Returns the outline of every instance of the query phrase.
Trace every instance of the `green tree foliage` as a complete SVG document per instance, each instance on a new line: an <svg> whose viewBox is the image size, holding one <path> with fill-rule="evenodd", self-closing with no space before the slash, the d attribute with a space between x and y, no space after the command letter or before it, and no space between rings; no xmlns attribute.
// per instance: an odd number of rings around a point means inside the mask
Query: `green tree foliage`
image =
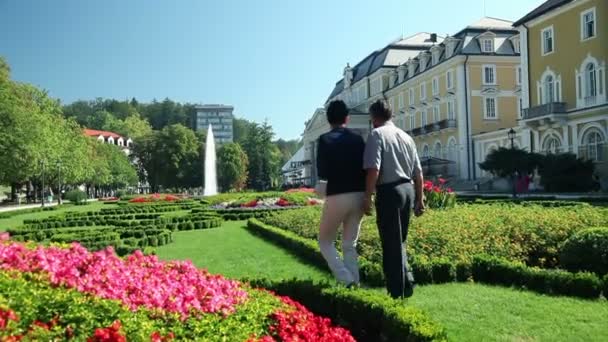
<svg viewBox="0 0 608 342"><path fill-rule="evenodd" d="M280 174L280 151L272 141L274 134L271 126L266 122L261 125L253 123L242 145L248 157L249 164L248 171L248 187L260 191L268 190L278 185L278 181Z"/></svg>
<svg viewBox="0 0 608 342"><path fill-rule="evenodd" d="M247 179L248 157L239 144L233 143L223 145L218 151L217 156L217 167L218 183L222 191L240 191L244 189L246 185Z"/></svg>
<svg viewBox="0 0 608 342"><path fill-rule="evenodd" d="M523 174L527 174L531 173L539 166L542 156L530 153L521 149L499 148L488 155L485 161L479 164L481 169L489 172L498 177L509 177L516 172Z"/></svg>

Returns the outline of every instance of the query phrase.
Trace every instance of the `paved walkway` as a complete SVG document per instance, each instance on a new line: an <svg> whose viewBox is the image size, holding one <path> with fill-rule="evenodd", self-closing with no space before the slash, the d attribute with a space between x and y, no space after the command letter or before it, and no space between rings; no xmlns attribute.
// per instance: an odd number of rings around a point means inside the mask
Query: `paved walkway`
<svg viewBox="0 0 608 342"><path fill-rule="evenodd" d="M13 205L4 206L0 206L0 213L2 212L6 212L20 210L35 208L41 207L41 203L37 203L33 204ZM57 205L57 201L52 203L46 203L44 207L48 206L48 207Z"/></svg>

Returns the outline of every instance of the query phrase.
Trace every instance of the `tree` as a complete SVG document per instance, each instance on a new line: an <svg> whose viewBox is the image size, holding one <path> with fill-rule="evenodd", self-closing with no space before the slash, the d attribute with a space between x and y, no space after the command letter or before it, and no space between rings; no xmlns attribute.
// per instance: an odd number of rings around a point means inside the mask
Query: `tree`
<svg viewBox="0 0 608 342"><path fill-rule="evenodd" d="M278 179L280 174L280 153L277 147L273 144L272 139L274 135L272 128L266 121L263 125L254 124L252 125L242 145L248 157L249 164L248 173L248 187L260 191L264 191L269 189L276 185Z"/></svg>
<svg viewBox="0 0 608 342"><path fill-rule="evenodd" d="M488 155L485 161L479 164L480 168L485 171L487 171L498 177L510 177L516 172L522 175L531 173L538 167L540 160L540 156L533 154L521 149L499 148Z"/></svg>
<svg viewBox="0 0 608 342"><path fill-rule="evenodd" d="M218 150L217 157L218 183L222 191L240 191L245 188L247 180L248 159L246 154L239 144L233 143L229 143L224 145Z"/></svg>

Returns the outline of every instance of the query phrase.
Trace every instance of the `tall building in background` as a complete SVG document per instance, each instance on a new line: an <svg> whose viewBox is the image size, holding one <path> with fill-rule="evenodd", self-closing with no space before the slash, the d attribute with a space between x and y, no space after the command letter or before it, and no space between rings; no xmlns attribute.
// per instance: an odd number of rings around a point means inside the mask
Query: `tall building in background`
<svg viewBox="0 0 608 342"><path fill-rule="evenodd" d="M233 115L234 107L232 106L216 104L205 104L196 106L195 126L196 130L206 130L211 123L212 126L216 144L219 144L233 142L233 121L234 117Z"/></svg>

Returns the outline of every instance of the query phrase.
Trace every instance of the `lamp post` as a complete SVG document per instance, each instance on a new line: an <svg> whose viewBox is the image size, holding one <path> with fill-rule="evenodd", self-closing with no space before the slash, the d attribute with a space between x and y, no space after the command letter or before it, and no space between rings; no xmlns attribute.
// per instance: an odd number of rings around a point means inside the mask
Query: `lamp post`
<svg viewBox="0 0 608 342"><path fill-rule="evenodd" d="M56 166L57 166L58 174L58 205L61 205L62 203L62 193L61 174L61 161L57 161Z"/></svg>
<svg viewBox="0 0 608 342"><path fill-rule="evenodd" d="M44 209L45 205L44 198L45 195L44 190L45 186L44 167L45 167L44 160L42 160L40 161L41 169L41 181L42 185L41 190L41 205Z"/></svg>
<svg viewBox="0 0 608 342"><path fill-rule="evenodd" d="M513 198L517 198L516 185L516 172L515 170L512 174L512 194ZM508 138L510 139L511 145L511 150L515 150L514 144L514 140L516 136L516 133L513 128L511 128L508 133Z"/></svg>

